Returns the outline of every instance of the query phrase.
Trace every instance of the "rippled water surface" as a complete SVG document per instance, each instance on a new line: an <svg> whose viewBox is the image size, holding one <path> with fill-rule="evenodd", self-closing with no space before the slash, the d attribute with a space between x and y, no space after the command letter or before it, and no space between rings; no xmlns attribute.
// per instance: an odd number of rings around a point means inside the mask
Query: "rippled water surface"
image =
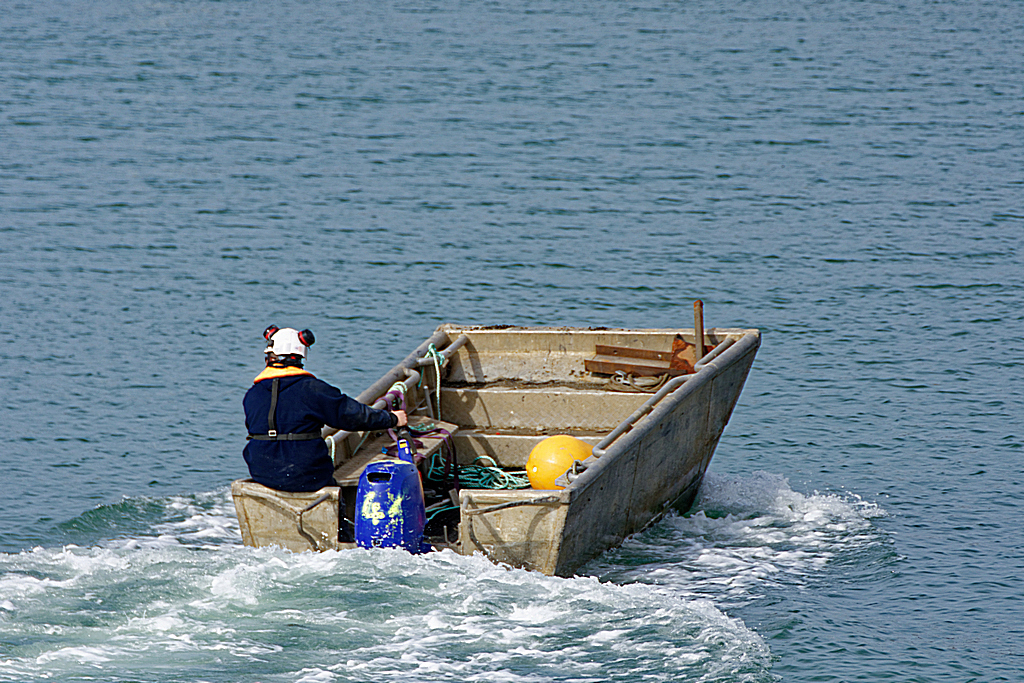
<svg viewBox="0 0 1024 683"><path fill-rule="evenodd" d="M1019 681L1024 667L1023 433L1024 35L1020 2L661 2L347 3L183 0L113 3L6 2L0 14L0 420L0 681L717 681ZM310 370L356 395L443 322L646 327L691 326L690 301L700 297L710 326L758 327L765 337L757 360L692 513L667 518L563 580L442 553L416 558L398 552L302 554L242 548L226 485L243 474L241 396L260 368L261 332L270 323L315 329Z"/></svg>

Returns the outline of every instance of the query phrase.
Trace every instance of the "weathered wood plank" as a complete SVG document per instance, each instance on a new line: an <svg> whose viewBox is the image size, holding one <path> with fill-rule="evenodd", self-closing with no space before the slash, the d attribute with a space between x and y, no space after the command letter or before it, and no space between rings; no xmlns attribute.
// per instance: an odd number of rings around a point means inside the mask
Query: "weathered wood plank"
<svg viewBox="0 0 1024 683"><path fill-rule="evenodd" d="M673 376L690 373L684 368L672 368L670 360L664 360L622 357L605 355L596 355L595 357L584 361L584 367L588 372L611 375L617 372L622 372L636 376L658 376L666 374Z"/></svg>
<svg viewBox="0 0 1024 683"><path fill-rule="evenodd" d="M624 358L643 359L647 359L663 361L670 361L672 356L671 351L660 351L642 348L637 348L616 346L601 344L595 344L595 353L600 356L612 356Z"/></svg>

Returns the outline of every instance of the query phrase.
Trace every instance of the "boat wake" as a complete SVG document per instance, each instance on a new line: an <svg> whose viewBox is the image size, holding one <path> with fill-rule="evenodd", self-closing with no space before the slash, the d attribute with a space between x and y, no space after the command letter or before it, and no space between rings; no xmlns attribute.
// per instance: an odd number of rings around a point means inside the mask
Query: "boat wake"
<svg viewBox="0 0 1024 683"><path fill-rule="evenodd" d="M624 586L590 577L563 579L494 565L486 559L439 552L415 557L401 550L354 550L296 554L274 548L253 549L241 546L228 491L160 499L135 499L97 509L61 526L64 538L81 542L107 533L87 546L75 543L0 556L0 681L171 680L225 681L526 681L687 680L768 681L771 656L762 638L706 598L664 594L658 587L636 582Z"/></svg>
<svg viewBox="0 0 1024 683"><path fill-rule="evenodd" d="M828 574L832 567L891 562L893 545L872 523L885 513L876 505L849 495L794 492L782 476L764 473L736 478L708 473L692 513L673 514L584 567L587 575L566 580L494 565L482 558L443 552L414 557L400 550L354 550L314 554L242 547L229 490L165 498L137 498L98 508L59 526L63 546L0 555L0 680L164 680L169 666L191 681L409 681L451 679L471 681L598 681L647 677L665 680L771 681L771 655L762 637L725 613L763 598L781 586L809 584Z"/></svg>
<svg viewBox="0 0 1024 683"><path fill-rule="evenodd" d="M802 494L792 490L784 476L760 472L742 478L708 472L693 508L687 515L673 514L584 567L587 574L620 584L639 582L670 588L673 594L690 597L709 597L725 607L740 606L760 598L774 586L811 583L833 566L855 564L859 566L892 560L892 542L870 520L886 515L879 506L854 496L829 493Z"/></svg>
<svg viewBox="0 0 1024 683"><path fill-rule="evenodd" d="M57 536L62 545L85 546L95 545L107 548L159 547L163 545L214 546L241 544L237 521L229 489L225 487L212 492L157 498L147 496L127 498L116 504L102 505L58 526Z"/></svg>

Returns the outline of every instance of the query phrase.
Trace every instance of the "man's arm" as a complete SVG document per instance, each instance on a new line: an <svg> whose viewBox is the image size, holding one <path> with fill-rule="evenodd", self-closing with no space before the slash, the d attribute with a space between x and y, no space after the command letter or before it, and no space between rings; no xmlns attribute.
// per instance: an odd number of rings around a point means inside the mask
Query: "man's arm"
<svg viewBox="0 0 1024 683"><path fill-rule="evenodd" d="M319 380L314 380L316 384L312 393L318 410L325 423L330 427L347 431L372 430L382 430L406 425L408 421L406 411L397 411L379 410L363 404L342 393L339 389Z"/></svg>

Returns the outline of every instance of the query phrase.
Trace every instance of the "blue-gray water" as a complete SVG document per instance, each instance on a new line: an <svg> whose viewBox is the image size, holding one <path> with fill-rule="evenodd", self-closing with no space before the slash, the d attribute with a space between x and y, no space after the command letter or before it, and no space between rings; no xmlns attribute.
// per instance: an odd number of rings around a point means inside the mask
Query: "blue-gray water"
<svg viewBox="0 0 1024 683"><path fill-rule="evenodd" d="M1021 485L1024 357L1024 8L1019 1L679 1L350 2L162 0L112 3L41 0L0 6L0 428L0 681L304 682L363 681L1024 681L1024 489ZM355 394L425 338L439 322L688 327L693 298L704 299L708 325L759 327L765 340L692 516L666 519L566 580L497 568L478 558L357 552L299 555L241 547L226 486L244 473L240 397L260 368L261 332L270 323L315 329L310 369Z"/></svg>

